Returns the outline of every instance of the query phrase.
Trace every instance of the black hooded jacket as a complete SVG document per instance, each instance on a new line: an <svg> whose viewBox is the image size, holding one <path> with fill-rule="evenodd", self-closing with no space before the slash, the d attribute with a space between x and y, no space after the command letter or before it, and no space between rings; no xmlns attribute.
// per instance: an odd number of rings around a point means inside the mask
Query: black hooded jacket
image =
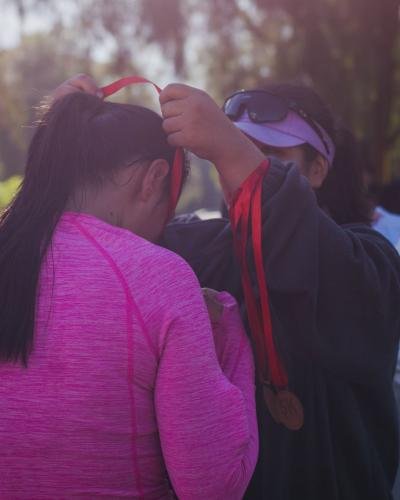
<svg viewBox="0 0 400 500"><path fill-rule="evenodd" d="M338 226L318 207L315 196L307 180L299 174L295 166L273 160L263 185L262 225L264 262L275 338L289 376L289 385L303 403L305 417L303 429L291 431L276 423L268 413L259 386L257 397L260 438L260 458L246 497L250 499L290 500L388 500L397 469L398 451L397 420L392 384L400 331L400 257L386 239L365 225ZM229 291L239 302L246 322L239 266L233 251L231 227L227 219L203 221L188 217L178 219L166 228L163 244L183 257L193 268L202 286Z"/></svg>

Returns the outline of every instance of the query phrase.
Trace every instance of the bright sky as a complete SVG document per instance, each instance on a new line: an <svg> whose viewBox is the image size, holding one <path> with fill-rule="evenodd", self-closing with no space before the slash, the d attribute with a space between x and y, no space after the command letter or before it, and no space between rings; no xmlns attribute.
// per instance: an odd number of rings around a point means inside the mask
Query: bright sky
<svg viewBox="0 0 400 500"><path fill-rule="evenodd" d="M0 33L0 48L10 48L17 45L20 38L21 32L28 34L40 31L46 31L51 25L51 11L46 7L34 13L30 12L25 18L22 27L18 17L13 0L3 0L2 5L5 6L1 16ZM70 14L74 9L73 4L67 1L62 0L58 0L56 6L58 12L61 11L64 19L68 21Z"/></svg>
<svg viewBox="0 0 400 500"><path fill-rule="evenodd" d="M10 5L10 3L6 4L1 16L0 33L0 48L9 48L14 46L18 43L19 37L19 23L14 10Z"/></svg>

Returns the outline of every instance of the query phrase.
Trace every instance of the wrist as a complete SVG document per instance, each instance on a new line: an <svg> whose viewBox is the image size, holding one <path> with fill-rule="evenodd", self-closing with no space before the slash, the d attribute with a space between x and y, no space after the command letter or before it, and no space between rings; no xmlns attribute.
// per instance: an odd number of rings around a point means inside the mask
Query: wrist
<svg viewBox="0 0 400 500"><path fill-rule="evenodd" d="M231 194L235 192L243 182L265 159L265 155L258 149L256 145L240 132L240 131L237 139L229 150L223 152L214 159L215 166L218 171L225 190Z"/></svg>

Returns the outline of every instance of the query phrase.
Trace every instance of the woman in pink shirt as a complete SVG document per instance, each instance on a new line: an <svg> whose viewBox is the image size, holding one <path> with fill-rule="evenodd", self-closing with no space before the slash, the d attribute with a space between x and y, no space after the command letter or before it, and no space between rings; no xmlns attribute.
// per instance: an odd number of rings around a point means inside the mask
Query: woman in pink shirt
<svg viewBox="0 0 400 500"><path fill-rule="evenodd" d="M172 489L180 499L241 499L255 466L258 448L254 395L254 371L250 348L233 298L222 292L217 297L224 310L212 329L199 285L191 269L180 257L151 243L159 237L168 216L168 197L173 149L167 144L160 116L143 107L105 102L88 94L74 93L57 101L39 124L29 149L25 179L17 196L0 220L0 499L25 498L173 498Z"/></svg>

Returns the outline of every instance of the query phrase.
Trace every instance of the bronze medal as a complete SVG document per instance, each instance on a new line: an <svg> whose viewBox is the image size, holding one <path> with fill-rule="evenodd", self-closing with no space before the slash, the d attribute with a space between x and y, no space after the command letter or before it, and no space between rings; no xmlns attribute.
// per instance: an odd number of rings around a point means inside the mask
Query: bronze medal
<svg viewBox="0 0 400 500"><path fill-rule="evenodd" d="M271 386L269 385L263 385L263 393L265 402L270 414L275 421L275 422L280 423L281 423L279 416L279 411L277 407L277 396L275 392Z"/></svg>
<svg viewBox="0 0 400 500"><path fill-rule="evenodd" d="M291 392L287 390L282 390L277 393L275 399L276 410L278 414L278 419L284 426L290 430L299 430L303 426L304 420L304 412L303 407L299 399Z"/></svg>

